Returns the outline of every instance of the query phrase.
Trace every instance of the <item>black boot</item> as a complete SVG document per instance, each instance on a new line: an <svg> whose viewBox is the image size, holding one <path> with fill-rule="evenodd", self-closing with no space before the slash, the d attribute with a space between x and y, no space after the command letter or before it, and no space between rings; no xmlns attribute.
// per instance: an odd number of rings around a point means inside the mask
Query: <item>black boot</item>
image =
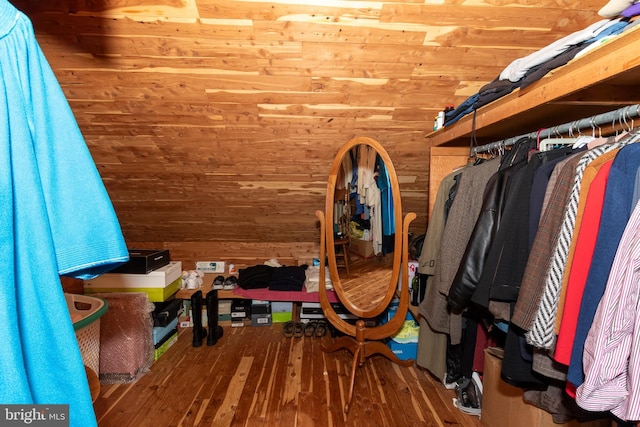
<svg viewBox="0 0 640 427"><path fill-rule="evenodd" d="M207 346L214 346L217 342L223 335L223 328L218 325L218 290L210 290L206 296L206 305L209 328L209 334L207 338Z"/></svg>
<svg viewBox="0 0 640 427"><path fill-rule="evenodd" d="M202 322L202 315L203 301L202 292L200 289L191 296L191 304L193 327L193 336L192 347L201 347L203 339L207 336L207 330L203 327Z"/></svg>

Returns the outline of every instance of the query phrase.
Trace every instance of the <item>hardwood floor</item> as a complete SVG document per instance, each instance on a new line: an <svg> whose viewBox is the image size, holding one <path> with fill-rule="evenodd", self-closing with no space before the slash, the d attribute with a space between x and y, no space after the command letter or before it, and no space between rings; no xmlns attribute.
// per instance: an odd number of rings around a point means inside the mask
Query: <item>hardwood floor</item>
<svg viewBox="0 0 640 427"><path fill-rule="evenodd" d="M436 426L481 427L479 419L462 413L452 405L453 391L447 389L427 371L417 366L401 367L378 355L369 357L356 374L353 400L348 415L343 410L348 391L353 357L346 349L327 354L320 348L335 342L329 333L323 337L285 338L282 332L283 323L275 323L271 326L233 328L224 326L224 335L216 346L193 348L191 328L180 330L178 341L133 384L102 385L100 395L94 405L100 427L238 426L363 427L385 426L390 427ZM365 261L357 257L351 257L349 277L343 275L347 272L340 268L341 279L348 289L361 283L387 283L390 276L390 257L375 258Z"/></svg>
<svg viewBox="0 0 640 427"><path fill-rule="evenodd" d="M177 426L399 426L450 426L477 427L481 424L477 417L462 414L452 404L453 391L448 390L426 371L414 365L407 368L396 366L382 356L372 356L357 370L354 397L349 414L344 414L343 407L350 374L352 356L345 350L329 353L321 352L321 344L330 344L334 339L328 334L324 337L285 338L282 333L282 323L270 326L237 328L225 327L223 338L214 347L191 348L191 329L180 330L178 342L151 366L151 370L132 384L102 385L100 395L94 404L99 427L118 426L154 427Z"/></svg>

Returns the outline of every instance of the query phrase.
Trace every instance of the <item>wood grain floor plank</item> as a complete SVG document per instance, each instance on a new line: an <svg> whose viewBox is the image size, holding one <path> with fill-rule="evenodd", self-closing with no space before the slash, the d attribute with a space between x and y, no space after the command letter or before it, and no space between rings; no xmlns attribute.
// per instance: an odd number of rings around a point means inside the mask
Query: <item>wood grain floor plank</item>
<svg viewBox="0 0 640 427"><path fill-rule="evenodd" d="M253 363L253 357L243 357L240 361L239 365L232 379L224 399L211 425L217 427L221 427L230 425L234 415L236 407L240 399L250 370Z"/></svg>
<svg viewBox="0 0 640 427"><path fill-rule="evenodd" d="M462 414L452 406L451 400L454 395L426 371L418 367L398 367L382 356L370 357L362 367L357 368L354 399L349 415L343 412L349 384L352 356L346 349L326 354L319 345L332 343L334 339L329 335L322 337L284 338L281 323L267 327L224 328L226 333L216 346L195 348L191 347L191 329L180 329L178 342L151 366L150 371L131 384L102 384L101 394L94 406L100 427L239 426L246 427L279 426L323 427L382 426L481 427L478 418Z"/></svg>

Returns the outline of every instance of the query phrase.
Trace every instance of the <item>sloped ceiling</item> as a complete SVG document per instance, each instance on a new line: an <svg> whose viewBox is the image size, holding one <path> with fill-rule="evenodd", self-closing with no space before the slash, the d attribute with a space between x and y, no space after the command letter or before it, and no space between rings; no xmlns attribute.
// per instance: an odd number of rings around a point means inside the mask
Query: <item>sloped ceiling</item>
<svg viewBox="0 0 640 427"><path fill-rule="evenodd" d="M409 1L290 0L272 1L216 0L67 0L52 2L13 1L32 18L38 39L69 101L115 207L126 239L132 242L317 242L319 237L315 209L323 209L327 177L331 162L340 145L357 136L368 136L381 142L390 154L399 175L404 210L419 214L411 230L422 234L426 228L428 199L429 149L425 141L438 111L448 104L457 105L497 76L507 64L599 19L596 13L603 2L566 0Z"/></svg>

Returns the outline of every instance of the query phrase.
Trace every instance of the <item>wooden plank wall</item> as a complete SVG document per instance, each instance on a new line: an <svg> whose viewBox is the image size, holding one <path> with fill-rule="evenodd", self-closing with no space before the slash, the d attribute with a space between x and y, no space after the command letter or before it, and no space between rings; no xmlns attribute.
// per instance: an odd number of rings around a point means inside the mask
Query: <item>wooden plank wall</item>
<svg viewBox="0 0 640 427"><path fill-rule="evenodd" d="M411 230L423 234L427 225L429 154L424 135L432 129L434 116L447 104L459 105L511 62L599 19L595 12L604 4L598 0L544 0L533 3L526 0L389 0L385 1L313 0L248 1L242 0L66 0L51 2L12 1L32 19L38 40L68 99L107 188L130 246L163 246L181 255L182 259L241 256L248 248L264 257L282 255L306 258L317 250L320 229L313 211L323 208L327 175L338 146L357 136L369 136L381 142L390 153L399 176L405 212L414 211L419 215Z"/></svg>

